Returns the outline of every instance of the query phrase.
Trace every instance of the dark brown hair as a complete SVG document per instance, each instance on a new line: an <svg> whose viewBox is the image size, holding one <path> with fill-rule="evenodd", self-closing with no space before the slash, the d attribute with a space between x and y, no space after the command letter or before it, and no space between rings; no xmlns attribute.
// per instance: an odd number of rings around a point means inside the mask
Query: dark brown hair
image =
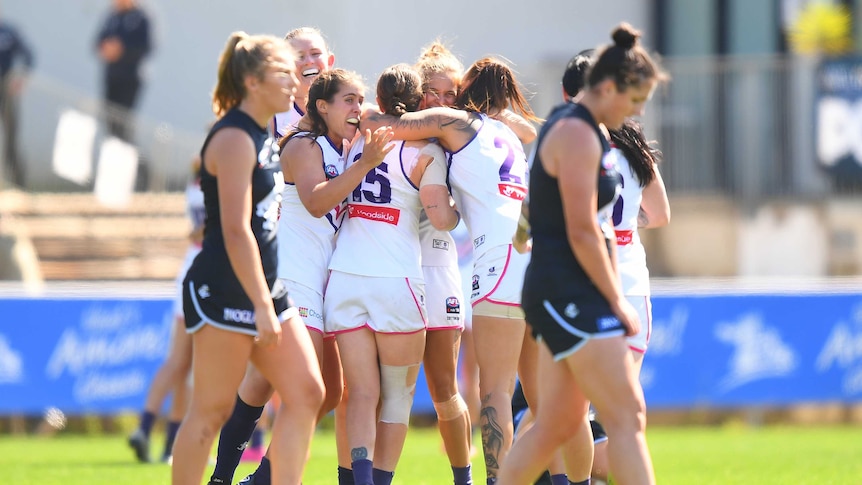
<svg viewBox="0 0 862 485"><path fill-rule="evenodd" d="M530 121L539 121L527 102L518 83L511 69L501 60L490 57L485 57L473 63L463 76L460 89L455 104L457 108L484 113L507 110L511 104L513 110Z"/></svg>
<svg viewBox="0 0 862 485"><path fill-rule="evenodd" d="M641 34L630 25L624 22L619 25L611 34L615 44L604 47L599 53L592 67L587 74L587 86L595 86L609 78L613 80L618 90L623 91L632 86L636 86L647 80L653 80L664 81L668 79L667 75L652 58L648 52L639 44L638 40Z"/></svg>
<svg viewBox="0 0 862 485"><path fill-rule="evenodd" d="M421 75L411 66L401 62L384 70L378 79L376 91L382 112L399 117L403 113L417 111L423 98Z"/></svg>
<svg viewBox="0 0 862 485"><path fill-rule="evenodd" d="M641 125L633 119L626 119L619 130L609 130L612 142L623 152L638 180L640 187L646 187L655 177L655 164L661 162L662 154L657 147L655 141L647 141Z"/></svg>
<svg viewBox="0 0 862 485"><path fill-rule="evenodd" d="M327 134L328 129L325 120L318 110L316 102L322 100L331 103L336 95L345 84L357 84L364 92L364 84L360 76L354 72L339 68L335 68L320 73L310 86L306 110L306 116L311 126L308 131L313 134L315 139L319 136ZM282 149L286 143L296 132L284 137L279 141Z"/></svg>

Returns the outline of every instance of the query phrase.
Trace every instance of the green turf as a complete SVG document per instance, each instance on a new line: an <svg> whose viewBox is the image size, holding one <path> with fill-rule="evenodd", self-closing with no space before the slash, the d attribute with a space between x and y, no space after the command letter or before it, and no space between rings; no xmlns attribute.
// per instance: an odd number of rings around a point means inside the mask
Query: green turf
<svg viewBox="0 0 862 485"><path fill-rule="evenodd" d="M810 428L806 427L770 427L755 429L739 427L711 428L657 428L649 429L648 435L659 483L664 484L852 484L862 484L862 429L855 427ZM135 463L122 435L94 436L60 434L52 437L0 436L0 469L5 483L29 483L74 485L116 483L124 485L169 484L169 466L159 464L143 465ZM407 485L420 484L444 485L451 483L451 473L435 428L413 428L410 432L394 483ZM328 431L321 431L315 438L312 458L306 469L304 485L335 484L335 466L334 436ZM479 460L474 460L474 477L477 484L484 483L483 468ZM252 465L243 464L237 472L236 481L253 470ZM155 436L153 442L153 453L158 452L161 437Z"/></svg>

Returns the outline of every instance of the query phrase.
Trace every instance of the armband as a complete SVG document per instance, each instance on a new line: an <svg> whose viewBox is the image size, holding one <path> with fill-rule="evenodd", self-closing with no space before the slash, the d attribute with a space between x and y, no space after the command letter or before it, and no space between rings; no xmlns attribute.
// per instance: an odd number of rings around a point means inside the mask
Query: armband
<svg viewBox="0 0 862 485"><path fill-rule="evenodd" d="M420 189L426 185L447 185L448 168L445 163L445 155L440 147L434 143L428 143L420 152L420 157L424 155L432 157L432 161L426 166L424 173L420 181Z"/></svg>

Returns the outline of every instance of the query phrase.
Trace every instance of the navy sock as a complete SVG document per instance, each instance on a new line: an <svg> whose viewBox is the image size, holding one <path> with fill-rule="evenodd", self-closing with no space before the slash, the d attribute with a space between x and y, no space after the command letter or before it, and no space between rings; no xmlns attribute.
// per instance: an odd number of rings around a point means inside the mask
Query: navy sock
<svg viewBox="0 0 862 485"><path fill-rule="evenodd" d="M375 485L372 473L372 464L371 460L363 459L353 461L351 465L353 472L353 476L355 485Z"/></svg>
<svg viewBox="0 0 862 485"><path fill-rule="evenodd" d="M154 413L147 411L145 411L141 414L140 419L139 428L146 437L149 437L156 417Z"/></svg>
<svg viewBox="0 0 862 485"><path fill-rule="evenodd" d="M554 485L567 485L570 483L568 479L566 474L552 474L551 476L550 474L551 484Z"/></svg>
<svg viewBox="0 0 862 485"><path fill-rule="evenodd" d="M471 465L464 467L452 467L454 480L454 485L473 485L471 470Z"/></svg>
<svg viewBox="0 0 862 485"><path fill-rule="evenodd" d="M258 467L253 474L255 478L254 485L270 485L271 481L271 466L270 461L265 455L261 461Z"/></svg>
<svg viewBox="0 0 862 485"><path fill-rule="evenodd" d="M391 485L394 475L394 471L387 471L375 468L374 467L372 472L373 476L374 485Z"/></svg>
<svg viewBox="0 0 862 485"><path fill-rule="evenodd" d="M591 481L591 478L587 478L586 480L578 482L572 482L567 480L568 484L569 485L590 485Z"/></svg>
<svg viewBox="0 0 862 485"><path fill-rule="evenodd" d="M225 483L232 483L235 471L239 463L246 444L252 434L257 421L262 414L264 406L254 407L247 404L237 395L235 407L230 417L223 427L220 433L217 451L217 460L212 477L220 479Z"/></svg>
<svg viewBox="0 0 862 485"><path fill-rule="evenodd" d="M172 455L172 449L178 430L180 426L181 422L177 421L168 421L166 429L166 438L164 450L163 457L167 457Z"/></svg>
<svg viewBox="0 0 862 485"><path fill-rule="evenodd" d="M353 474L353 472L351 469L340 466L338 466L338 485L355 485Z"/></svg>
<svg viewBox="0 0 862 485"><path fill-rule="evenodd" d="M251 436L250 445L248 445L252 448L261 448L264 444L264 438L265 434L263 430L256 426Z"/></svg>

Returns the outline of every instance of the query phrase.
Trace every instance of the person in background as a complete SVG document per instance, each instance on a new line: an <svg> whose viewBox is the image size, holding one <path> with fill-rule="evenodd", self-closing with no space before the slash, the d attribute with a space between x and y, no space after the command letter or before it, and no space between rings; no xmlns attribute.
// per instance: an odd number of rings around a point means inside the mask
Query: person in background
<svg viewBox="0 0 862 485"><path fill-rule="evenodd" d="M142 84L140 69L142 62L151 51L150 21L147 15L137 4L136 0L113 0L113 7L98 33L96 46L98 54L104 65L103 98L108 104L107 109L108 130L110 134L128 143L132 143L130 125L130 117L138 99Z"/></svg>
<svg viewBox="0 0 862 485"><path fill-rule="evenodd" d="M5 165L9 181L16 186L23 187L26 181L24 167L18 152L18 99L22 91L26 75L33 68L33 54L25 41L15 28L0 17L0 119L3 125L3 137Z"/></svg>
<svg viewBox="0 0 862 485"><path fill-rule="evenodd" d="M173 485L200 485L213 441L233 409L238 389L249 363L253 364L281 396L281 407L275 419L270 449L273 483L300 484L320 406L324 398L324 387L312 341L286 289L277 279L279 209L285 182L276 144L267 127L274 114L290 109L297 83L293 50L284 40L271 36L250 36L241 31L230 35L219 61L217 84L213 94L213 110L218 117L201 150L201 183L206 211L206 224L202 248L185 276L183 298L186 327L193 339L193 390L189 413L180 428L174 448Z"/></svg>
<svg viewBox="0 0 862 485"><path fill-rule="evenodd" d="M192 176L186 187L186 212L192 226L189 236L189 243L183 263L176 280L176 296L174 306L175 323L172 333L170 348L166 359L151 381L144 408L141 414L138 427L128 440L139 462L150 462L149 446L150 432L167 395L173 393L169 417L166 428L165 444L161 459L162 463L170 463L172 459L172 449L176 434L188 408L189 387L188 383L192 362L192 338L185 331L185 324L182 301L183 280L188 269L201 248L205 218L204 198L200 186L200 157L194 157L191 169Z"/></svg>

